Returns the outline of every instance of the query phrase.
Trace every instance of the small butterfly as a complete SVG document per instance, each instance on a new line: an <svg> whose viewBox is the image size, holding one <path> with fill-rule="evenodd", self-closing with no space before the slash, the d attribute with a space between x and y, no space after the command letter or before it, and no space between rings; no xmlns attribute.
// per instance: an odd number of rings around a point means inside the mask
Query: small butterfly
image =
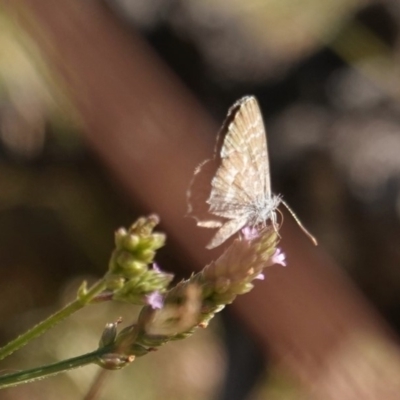
<svg viewBox="0 0 400 400"><path fill-rule="evenodd" d="M213 159L204 161L196 168L192 182L188 191L188 215L193 216L197 221L197 226L219 229L206 247L210 249L217 247L244 227L264 228L269 221L274 229L278 232L277 209L280 203L284 204L296 221L313 242L317 244L316 240L304 227L294 213L279 195L274 195L271 190L269 161L266 134L259 106L256 99L251 96L246 96L237 102L229 109L227 117L219 133Z"/></svg>

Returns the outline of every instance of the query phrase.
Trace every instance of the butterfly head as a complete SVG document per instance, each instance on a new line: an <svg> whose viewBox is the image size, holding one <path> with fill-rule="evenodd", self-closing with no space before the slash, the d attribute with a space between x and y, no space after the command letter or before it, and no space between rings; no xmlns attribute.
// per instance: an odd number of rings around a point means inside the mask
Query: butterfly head
<svg viewBox="0 0 400 400"><path fill-rule="evenodd" d="M255 203L252 212L252 216L250 224L252 226L258 226L263 228L268 225L269 221L276 231L278 229L277 214L276 210L281 202L281 197L277 195L272 195L259 201Z"/></svg>

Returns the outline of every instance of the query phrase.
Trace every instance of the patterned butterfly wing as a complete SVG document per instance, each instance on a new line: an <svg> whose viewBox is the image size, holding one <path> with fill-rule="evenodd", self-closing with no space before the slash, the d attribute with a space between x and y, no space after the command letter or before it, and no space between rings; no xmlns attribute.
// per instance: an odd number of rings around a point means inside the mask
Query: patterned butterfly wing
<svg viewBox="0 0 400 400"><path fill-rule="evenodd" d="M226 133L219 153L220 164L211 183L212 188L210 196L207 202L210 206L210 211L226 218L234 218L244 212L256 202L271 197L271 189L266 135L259 106L255 98L248 96L237 102L230 110L228 114L232 118L226 127Z"/></svg>
<svg viewBox="0 0 400 400"><path fill-rule="evenodd" d="M219 135L214 159L206 161L196 169L194 178L188 193L189 199L189 214L195 217L199 226L215 228L220 228L206 248L212 248L216 247L242 228L260 219L259 209L262 205L271 200L271 189L266 135L259 106L255 98L248 96L240 100L231 107ZM195 193L201 193L202 205L194 206L192 200ZM207 185L197 183L205 180L208 184L208 189L204 190ZM205 193L209 193L208 199Z"/></svg>

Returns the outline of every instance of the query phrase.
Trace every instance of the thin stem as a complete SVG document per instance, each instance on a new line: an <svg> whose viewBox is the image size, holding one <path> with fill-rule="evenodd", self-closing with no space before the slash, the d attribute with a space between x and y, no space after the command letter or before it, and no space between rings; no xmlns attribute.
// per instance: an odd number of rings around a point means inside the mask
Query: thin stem
<svg viewBox="0 0 400 400"><path fill-rule="evenodd" d="M30 382L73 369L90 364L98 360L98 358L110 350L105 347L97 350L77 357L44 366L39 367L28 370L24 370L16 373L0 376L0 389L2 389Z"/></svg>
<svg viewBox="0 0 400 400"><path fill-rule="evenodd" d="M15 351L26 345L28 342L41 335L48 330L86 305L98 294L106 288L106 282L102 279L91 287L87 292L78 294L78 298L67 305L65 307L30 329L0 349L0 361Z"/></svg>

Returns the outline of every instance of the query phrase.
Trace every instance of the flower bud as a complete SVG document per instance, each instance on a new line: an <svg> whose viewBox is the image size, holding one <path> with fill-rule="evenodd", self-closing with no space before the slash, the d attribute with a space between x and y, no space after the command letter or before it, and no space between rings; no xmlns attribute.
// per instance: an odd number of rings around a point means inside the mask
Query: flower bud
<svg viewBox="0 0 400 400"><path fill-rule="evenodd" d="M137 248L140 242L140 238L138 235L134 234L127 234L124 238L122 242L122 247L127 250L130 251L135 251Z"/></svg>
<svg viewBox="0 0 400 400"><path fill-rule="evenodd" d="M166 236L164 233L154 232L152 235L153 242L152 244L152 248L155 250L157 250L165 245L166 240Z"/></svg>
<svg viewBox="0 0 400 400"><path fill-rule="evenodd" d="M155 255L155 251L149 248L146 248L146 249L142 251L138 254L138 259L139 257L141 261L147 264L149 264L153 262Z"/></svg>
<svg viewBox="0 0 400 400"><path fill-rule="evenodd" d="M138 275L142 273L147 270L147 265L144 261L139 261L135 256L130 253L126 251L120 251L118 255L116 260L118 265L125 275Z"/></svg>
<svg viewBox="0 0 400 400"><path fill-rule="evenodd" d="M115 244L117 248L121 248L123 246L123 242L127 234L127 233L126 229L122 228L119 228L115 233L114 238L115 236Z"/></svg>
<svg viewBox="0 0 400 400"><path fill-rule="evenodd" d="M118 322L112 323L107 323L103 332L101 338L99 342L99 348L104 347L112 344L115 340L117 333L117 327L121 320L116 321Z"/></svg>
<svg viewBox="0 0 400 400"><path fill-rule="evenodd" d="M120 289L124 286L125 281L124 277L123 279L120 275L107 274L105 277L106 282L106 286L108 290L110 290L114 291Z"/></svg>
<svg viewBox="0 0 400 400"><path fill-rule="evenodd" d="M99 357L97 364L104 368L105 369L112 370L116 370L121 369L134 361L135 357L134 355L128 355L128 356L121 354L108 353Z"/></svg>

